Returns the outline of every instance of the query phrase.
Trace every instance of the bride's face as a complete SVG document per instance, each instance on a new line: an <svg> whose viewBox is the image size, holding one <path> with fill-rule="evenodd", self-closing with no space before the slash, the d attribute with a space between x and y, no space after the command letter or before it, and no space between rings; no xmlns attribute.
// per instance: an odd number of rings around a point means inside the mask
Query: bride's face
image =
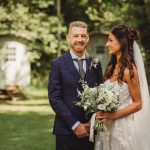
<svg viewBox="0 0 150 150"><path fill-rule="evenodd" d="M120 48L121 46L119 42L112 33L109 33L108 42L107 40L106 46L109 50L109 54L112 55L110 54L116 55L121 53Z"/></svg>

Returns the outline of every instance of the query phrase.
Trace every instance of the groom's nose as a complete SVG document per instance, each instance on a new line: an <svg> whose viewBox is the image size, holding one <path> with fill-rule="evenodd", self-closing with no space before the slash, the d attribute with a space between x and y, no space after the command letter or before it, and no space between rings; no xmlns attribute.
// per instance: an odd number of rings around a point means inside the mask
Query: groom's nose
<svg viewBox="0 0 150 150"><path fill-rule="evenodd" d="M80 36L78 36L77 41L80 41L78 42L82 41L82 37Z"/></svg>

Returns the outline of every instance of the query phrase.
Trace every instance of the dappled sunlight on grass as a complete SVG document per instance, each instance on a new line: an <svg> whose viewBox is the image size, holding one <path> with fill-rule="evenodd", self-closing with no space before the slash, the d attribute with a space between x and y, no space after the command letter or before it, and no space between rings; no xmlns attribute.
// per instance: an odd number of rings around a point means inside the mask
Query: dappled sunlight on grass
<svg viewBox="0 0 150 150"><path fill-rule="evenodd" d="M6 145L15 145L15 143L17 144L14 149L15 150L21 148L21 150L25 149L26 148L31 150L35 150L35 148L37 148L43 150L48 150L51 146L52 144L54 147L54 143L51 144L51 140L55 138L52 135L52 131L54 115L44 114L40 114L33 112L28 112L20 114L21 113L11 112L5 112L5 114L0 113L1 122L0 123L0 129L1 127L0 133L1 137L0 135L1 146L2 148L6 147ZM13 150L13 148L10 148L10 150Z"/></svg>
<svg viewBox="0 0 150 150"><path fill-rule="evenodd" d="M40 99L44 99L42 98L47 99L48 95L47 89L45 88L46 89L33 87L28 87L24 89L23 88L23 93L24 91L25 95L27 95L27 98L32 99L36 99L34 100Z"/></svg>
<svg viewBox="0 0 150 150"><path fill-rule="evenodd" d="M27 100L23 101L19 101L13 102L9 101L6 103L0 103L0 112L3 113L1 112L14 111L19 111L20 113L22 112L26 112L31 111L39 113L47 113L54 114L54 113L49 105L49 104L48 100Z"/></svg>
<svg viewBox="0 0 150 150"><path fill-rule="evenodd" d="M0 101L0 136L0 150L51 150L55 150L54 136L52 135L54 119L54 115L55 115L50 106L49 103L48 99L46 95L46 90L42 90L38 92L38 90L34 90L30 93L29 89L30 97L27 95L28 99L26 100L13 102L11 101ZM38 95L41 97L39 99ZM34 95L36 93L38 93L38 94ZM37 96L38 98L35 97Z"/></svg>

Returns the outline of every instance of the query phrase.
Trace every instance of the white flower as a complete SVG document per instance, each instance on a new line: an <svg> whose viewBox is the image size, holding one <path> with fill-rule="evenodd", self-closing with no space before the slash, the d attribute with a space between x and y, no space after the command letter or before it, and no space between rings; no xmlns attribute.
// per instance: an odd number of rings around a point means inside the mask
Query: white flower
<svg viewBox="0 0 150 150"><path fill-rule="evenodd" d="M98 67L99 59L95 57L94 57L91 63L90 70L93 66L96 70L97 65Z"/></svg>
<svg viewBox="0 0 150 150"><path fill-rule="evenodd" d="M115 92L115 95L119 96L119 92Z"/></svg>
<svg viewBox="0 0 150 150"><path fill-rule="evenodd" d="M100 104L97 106L98 110L105 111L106 107L104 105Z"/></svg>
<svg viewBox="0 0 150 150"><path fill-rule="evenodd" d="M85 105L83 106L85 111L86 111L88 107L86 106L88 105Z"/></svg>

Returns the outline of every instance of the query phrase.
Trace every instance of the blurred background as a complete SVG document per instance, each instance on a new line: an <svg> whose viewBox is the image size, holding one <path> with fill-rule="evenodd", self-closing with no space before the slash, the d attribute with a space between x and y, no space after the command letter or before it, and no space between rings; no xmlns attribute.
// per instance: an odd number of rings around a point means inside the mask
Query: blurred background
<svg viewBox="0 0 150 150"><path fill-rule="evenodd" d="M128 26L136 28L140 31L140 37L138 42L141 48L146 70L147 79L150 86L150 5L150 0L68 0L0 0L0 150L23 150L27 149L32 150L55 150L54 136L52 134L54 114L48 103L47 92L48 76L51 68L50 64L53 59L63 54L68 50L68 46L65 37L67 33L68 26L71 21L79 20L84 21L88 24L89 29L90 41L88 45L87 50L90 55L98 57L102 63L103 70L104 72L109 57L105 46L110 29L114 26L120 24L124 24Z"/></svg>

